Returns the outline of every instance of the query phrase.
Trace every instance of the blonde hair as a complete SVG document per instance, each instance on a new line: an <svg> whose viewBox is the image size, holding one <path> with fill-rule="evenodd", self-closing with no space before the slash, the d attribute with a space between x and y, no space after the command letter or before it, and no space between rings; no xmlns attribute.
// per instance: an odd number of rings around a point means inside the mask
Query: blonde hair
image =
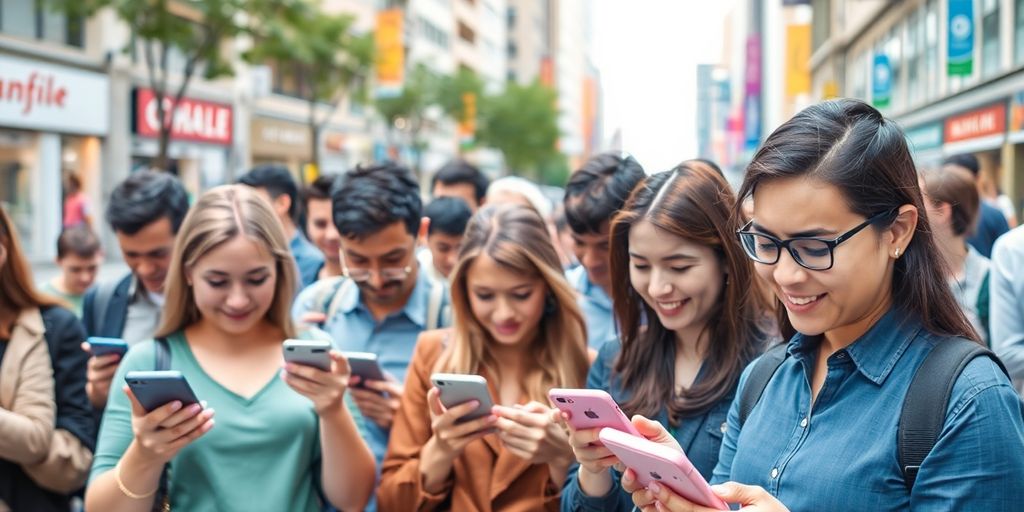
<svg viewBox="0 0 1024 512"><path fill-rule="evenodd" d="M483 208L470 220L460 249L459 260L452 274L451 293L454 324L454 333L436 366L437 370L449 373L476 374L483 370L493 377L498 375L496 369L499 363L489 351L494 342L470 309L467 276L469 267L478 256L485 254L502 266L519 275L539 277L546 283L548 302L553 304L541 319L537 337L526 350L526 357L531 359L521 387L527 399L547 403L547 391L553 387L579 388L583 385L588 368L585 322L576 301L576 294L565 278L557 255L550 239L544 222L534 209L520 205L490 205Z"/></svg>
<svg viewBox="0 0 1024 512"><path fill-rule="evenodd" d="M199 321L201 316L186 277L188 271L206 254L238 236L244 236L265 248L275 259L276 278L274 298L266 317L269 322L282 330L286 337L295 337L295 331L290 315L290 307L297 283L296 267L280 222L268 203L244 185L226 185L213 188L202 195L186 216L176 238L172 259L165 286L166 299L160 324L154 337L165 337Z"/></svg>

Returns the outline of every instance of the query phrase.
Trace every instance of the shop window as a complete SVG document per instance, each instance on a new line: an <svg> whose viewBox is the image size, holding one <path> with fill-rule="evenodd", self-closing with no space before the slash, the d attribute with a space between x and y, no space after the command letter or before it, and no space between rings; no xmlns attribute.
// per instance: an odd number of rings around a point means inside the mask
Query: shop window
<svg viewBox="0 0 1024 512"><path fill-rule="evenodd" d="M1015 64L1018 66L1024 65L1024 0L1015 0L1014 8L1015 12L1014 17L1015 20L1014 25Z"/></svg>
<svg viewBox="0 0 1024 512"><path fill-rule="evenodd" d="M0 32L14 36L51 42L59 44L79 47L83 47L83 21L79 18L69 18L63 13L55 11L49 8L45 0L0 0Z"/></svg>
<svg viewBox="0 0 1024 512"><path fill-rule="evenodd" d="M937 96L939 88L939 82L940 78L939 69L939 21L937 0L929 0L927 4L924 19L924 45L922 49L925 53L925 79L923 83L923 88L925 99L930 100Z"/></svg>
<svg viewBox="0 0 1024 512"><path fill-rule="evenodd" d="M0 202L14 223L23 247L32 247L34 227L33 217L35 208L39 206L33 199L35 195L34 188L39 170L39 153L38 138L34 133L9 130L0 130Z"/></svg>
<svg viewBox="0 0 1024 512"><path fill-rule="evenodd" d="M997 0L982 0L982 25L981 44L982 56L981 61L982 77L986 78L996 74L1001 70L1000 22L999 18L1001 1Z"/></svg>

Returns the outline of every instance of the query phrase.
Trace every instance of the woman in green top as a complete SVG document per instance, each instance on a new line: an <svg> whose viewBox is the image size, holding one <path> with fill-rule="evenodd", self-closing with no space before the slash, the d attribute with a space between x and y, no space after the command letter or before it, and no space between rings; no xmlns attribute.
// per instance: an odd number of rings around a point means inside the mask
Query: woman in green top
<svg viewBox="0 0 1024 512"><path fill-rule="evenodd" d="M169 339L172 369L181 371L205 406L184 407L176 401L146 413L127 387L111 390L86 496L86 509L151 511L163 466L170 462L169 501L173 508L183 510L320 510L315 480L319 464L324 496L338 509L362 509L374 488L374 461L343 401L350 371L342 355L332 351L332 371L327 372L306 366L282 365L282 340L295 335L288 313L297 277L283 232L269 205L243 186L224 186L207 191L189 213L178 235L166 286L166 302L157 336ZM133 346L120 365L114 382L122 382L126 371L154 369L154 341Z"/></svg>

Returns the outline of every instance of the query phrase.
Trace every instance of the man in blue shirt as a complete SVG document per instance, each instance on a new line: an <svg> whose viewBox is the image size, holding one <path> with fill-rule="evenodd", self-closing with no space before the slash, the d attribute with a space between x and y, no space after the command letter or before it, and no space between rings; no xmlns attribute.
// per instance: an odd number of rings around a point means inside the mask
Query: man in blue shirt
<svg viewBox="0 0 1024 512"><path fill-rule="evenodd" d="M431 281L419 265L415 256L417 235L428 221L422 218L422 205L417 181L408 169L391 163L355 168L344 176L332 194L333 221L341 236L341 253L345 276L322 280L302 292L293 306L292 315L299 324L318 323L339 350L376 353L380 365L389 377L388 381L366 381L365 388L351 387L352 397L366 420L367 441L380 464L386 451L390 428L403 391L403 381L420 332L443 326L447 321L447 292L441 284Z"/></svg>
<svg viewBox="0 0 1024 512"><path fill-rule="evenodd" d="M983 199L981 202L977 225L974 232L967 240L969 245L973 247L981 254L987 258L991 258L992 248L997 238L1009 231L1009 226L1006 218L1000 210ZM980 165L974 154L960 154L948 157L944 162L944 166L955 166L965 169L971 173L977 182L980 171Z"/></svg>
<svg viewBox="0 0 1024 512"><path fill-rule="evenodd" d="M286 238L290 240L289 246L298 267L302 287L308 286L317 280L317 275L324 263L324 257L316 247L309 242L297 227L296 220L299 216L298 187L293 177L285 167L278 165L262 165L254 168L239 178L237 182L251 187L271 204L284 228Z"/></svg>
<svg viewBox="0 0 1024 512"><path fill-rule="evenodd" d="M570 283L579 293L578 302L584 314L587 326L589 347L597 351L604 342L617 336L611 297L611 276L609 270L609 240L610 220L621 209L632 190L645 176L644 170L637 161L630 156L616 153L605 153L593 157L571 176L566 188L564 203L565 216L572 232L575 255L581 265L568 272L567 277Z"/></svg>

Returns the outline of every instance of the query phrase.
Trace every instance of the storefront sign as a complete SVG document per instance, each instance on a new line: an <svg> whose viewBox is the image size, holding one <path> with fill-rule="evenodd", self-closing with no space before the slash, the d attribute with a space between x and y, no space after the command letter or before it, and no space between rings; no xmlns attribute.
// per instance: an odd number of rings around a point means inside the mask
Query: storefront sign
<svg viewBox="0 0 1024 512"><path fill-rule="evenodd" d="M951 143L1005 133L1006 129L1007 113L1005 103L1001 102L994 105L951 117L945 121L945 143Z"/></svg>
<svg viewBox="0 0 1024 512"><path fill-rule="evenodd" d="M947 26L948 41L947 56L947 72L949 76L964 76L971 75L973 71L973 59L975 34L974 25L974 0L949 0Z"/></svg>
<svg viewBox="0 0 1024 512"><path fill-rule="evenodd" d="M803 94L810 94L812 86L810 64L812 49L811 24L794 24L786 26L786 93L790 98Z"/></svg>
<svg viewBox="0 0 1024 512"><path fill-rule="evenodd" d="M941 147L943 143L943 125L937 122L906 130L905 135L912 152L921 152Z"/></svg>
<svg viewBox="0 0 1024 512"><path fill-rule="evenodd" d="M401 9L387 9L378 11L376 29L374 36L377 56L376 65L376 73L378 93L383 96L397 95L402 86L404 78L404 55L405 51L403 42L404 22L405 12Z"/></svg>
<svg viewBox="0 0 1024 512"><path fill-rule="evenodd" d="M309 127L303 124L262 117L254 117L251 124L251 145L253 155L274 157L278 156L287 157L293 157L307 160L311 158L311 139Z"/></svg>
<svg viewBox="0 0 1024 512"><path fill-rule="evenodd" d="M165 97L163 102L165 123L171 127L171 140L191 141L223 145L230 145L232 141L232 130L233 114L231 106L222 104L187 98L183 98L174 110L173 117L171 111L174 104L171 98ZM147 88L140 88L136 90L135 107L135 132L144 137L157 137L159 133L159 125L154 91Z"/></svg>
<svg viewBox="0 0 1024 512"><path fill-rule="evenodd" d="M762 53L761 34L750 34L746 42L746 67L744 109L744 149L752 153L760 145L761 131Z"/></svg>
<svg viewBox="0 0 1024 512"><path fill-rule="evenodd" d="M109 131L109 79L102 74L8 56L0 55L0 126L73 134L104 135Z"/></svg>
<svg viewBox="0 0 1024 512"><path fill-rule="evenodd" d="M892 82L892 73L889 58L886 54L878 54L874 57L872 69L872 105L878 108L885 108L889 106L891 102Z"/></svg>

